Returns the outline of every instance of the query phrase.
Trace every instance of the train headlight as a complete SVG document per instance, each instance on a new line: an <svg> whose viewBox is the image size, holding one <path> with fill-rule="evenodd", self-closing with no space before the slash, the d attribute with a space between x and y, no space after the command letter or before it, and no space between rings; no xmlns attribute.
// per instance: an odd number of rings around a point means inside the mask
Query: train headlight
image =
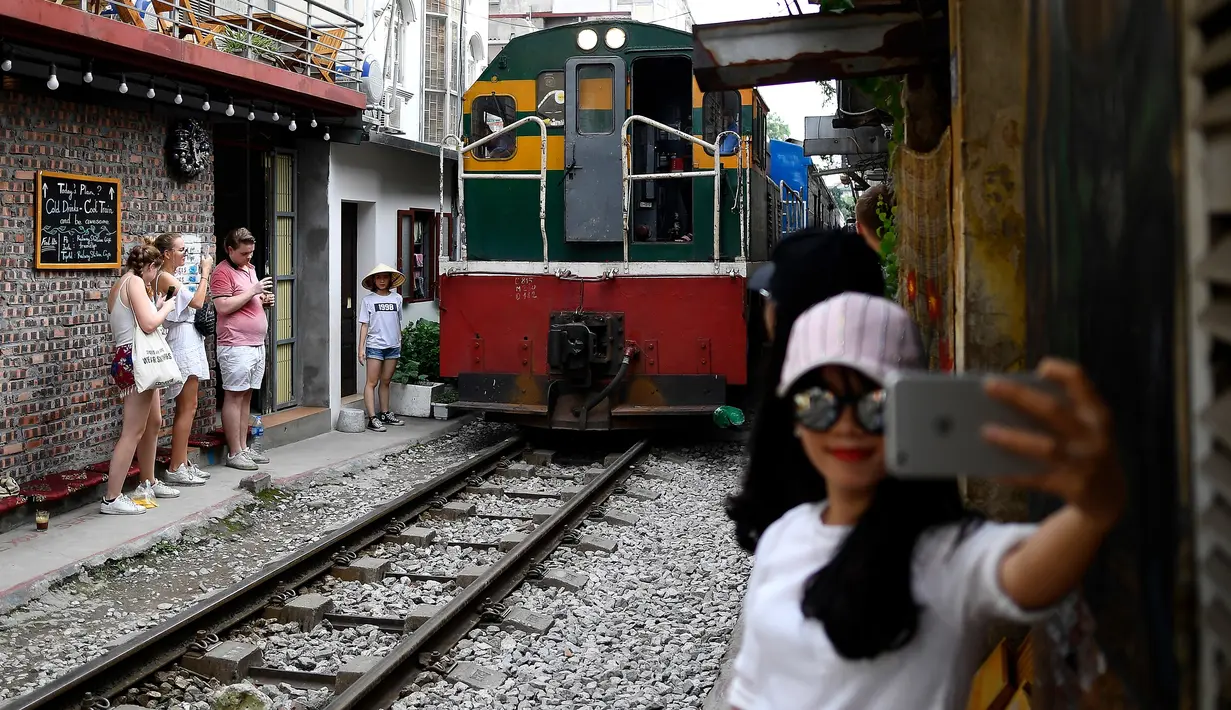
<svg viewBox="0 0 1231 710"><path fill-rule="evenodd" d="M597 46L598 40L598 35L593 29L584 29L578 34L577 43L578 47L584 51L591 51Z"/></svg>
<svg viewBox="0 0 1231 710"><path fill-rule="evenodd" d="M620 28L610 28L605 35L605 43L607 47L613 50L617 50L624 46L626 39L626 32Z"/></svg>

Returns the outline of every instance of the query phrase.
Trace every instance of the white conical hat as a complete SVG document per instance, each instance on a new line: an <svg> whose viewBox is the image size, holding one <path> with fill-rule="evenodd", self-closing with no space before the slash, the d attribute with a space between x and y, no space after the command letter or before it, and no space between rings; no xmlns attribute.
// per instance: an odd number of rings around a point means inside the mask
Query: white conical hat
<svg viewBox="0 0 1231 710"><path fill-rule="evenodd" d="M374 286L372 282L375 275L386 273L391 275L390 289L395 289L401 286L405 282L405 277L396 269L384 263L380 263L375 267L362 279L361 283L364 288L371 291L375 290Z"/></svg>

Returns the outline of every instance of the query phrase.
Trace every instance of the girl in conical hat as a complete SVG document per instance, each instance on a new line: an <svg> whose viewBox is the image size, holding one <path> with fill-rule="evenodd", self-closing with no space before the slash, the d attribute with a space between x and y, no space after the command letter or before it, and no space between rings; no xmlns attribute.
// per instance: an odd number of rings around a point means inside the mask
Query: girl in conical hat
<svg viewBox="0 0 1231 710"><path fill-rule="evenodd" d="M364 399L368 420L367 429L379 432L386 432L386 425L403 426L390 410L390 384L401 353L401 317L403 297L395 290L405 282L404 276L393 268L381 262L361 280L362 286L372 292L363 299L359 315L361 325L358 358L360 364L366 366L366 379Z"/></svg>

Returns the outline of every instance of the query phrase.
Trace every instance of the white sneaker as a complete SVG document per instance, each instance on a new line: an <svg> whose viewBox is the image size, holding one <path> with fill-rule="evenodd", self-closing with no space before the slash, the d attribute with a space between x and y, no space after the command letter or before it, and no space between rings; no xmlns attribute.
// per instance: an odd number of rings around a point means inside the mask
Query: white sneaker
<svg viewBox="0 0 1231 710"><path fill-rule="evenodd" d="M196 486L203 485L205 481L197 477L187 463L183 463L177 470L169 470L166 475L166 478L169 483L182 486Z"/></svg>
<svg viewBox="0 0 1231 710"><path fill-rule="evenodd" d="M167 485L159 480L155 479L153 485L149 488L154 494L156 498L176 498L180 496L180 491Z"/></svg>
<svg viewBox="0 0 1231 710"><path fill-rule="evenodd" d="M204 481L208 481L211 478L212 474L193 463L189 462L188 465L194 475L198 478Z"/></svg>
<svg viewBox="0 0 1231 710"><path fill-rule="evenodd" d="M252 471L259 470L257 466L247 455L243 450L233 455L228 455L226 461L226 466L236 469L246 471Z"/></svg>
<svg viewBox="0 0 1231 710"><path fill-rule="evenodd" d="M249 447L244 449L241 453L245 454L250 460L257 464L267 464L271 462L268 456L262 452Z"/></svg>
<svg viewBox="0 0 1231 710"><path fill-rule="evenodd" d="M137 515L146 513L145 508L134 503L127 495L121 494L114 500L110 502L103 500L100 505L100 513L106 515Z"/></svg>

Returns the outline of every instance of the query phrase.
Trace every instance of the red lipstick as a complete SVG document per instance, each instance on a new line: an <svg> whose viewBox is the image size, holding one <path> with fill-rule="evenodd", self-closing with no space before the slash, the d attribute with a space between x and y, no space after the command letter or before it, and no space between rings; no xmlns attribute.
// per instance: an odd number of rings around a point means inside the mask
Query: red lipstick
<svg viewBox="0 0 1231 710"><path fill-rule="evenodd" d="M870 459L873 455L874 451L869 448L830 448L828 451L833 457L841 461L848 462L860 462Z"/></svg>

